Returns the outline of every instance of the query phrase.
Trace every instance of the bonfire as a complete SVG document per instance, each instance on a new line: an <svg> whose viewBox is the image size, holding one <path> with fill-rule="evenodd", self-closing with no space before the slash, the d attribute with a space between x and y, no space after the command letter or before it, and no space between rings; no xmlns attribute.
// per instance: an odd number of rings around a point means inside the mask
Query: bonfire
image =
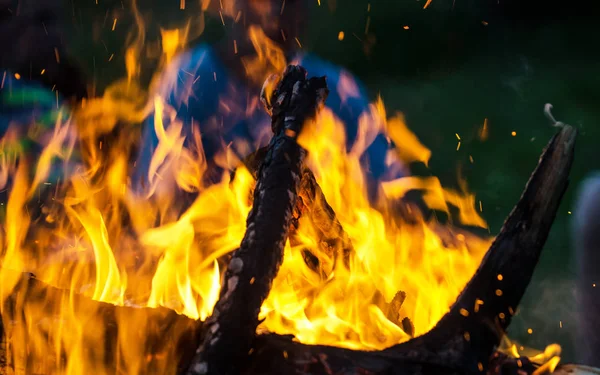
<svg viewBox="0 0 600 375"><path fill-rule="evenodd" d="M407 127L401 114L388 115L381 98L361 118L356 146L348 151L343 124L327 106L328 90L349 90L348 86L328 87L326 77L313 78L300 66L273 61L272 46L260 30L251 30L258 57L247 65L254 75L260 69L266 79L262 92L254 94L257 111L266 111L272 122L263 125L266 142L251 145L240 139L208 161L202 146L203 124L179 117L168 97L189 89L178 74L179 33L163 31L163 71L146 90L137 85L135 69L97 98L51 109L51 117L28 116L24 123L13 123L0 140L0 187L6 196L2 212L0 288L3 342L0 374L367 374L542 374L556 370L561 348L554 344L534 356L524 357L504 336L529 282L565 190L573 158L576 130L563 123L546 147L520 199L496 239L483 235L487 227L474 194L444 188L436 177L406 176L385 182L375 203L368 195L361 156L376 134L385 134L398 148L389 154L389 164L427 163L431 153ZM136 166L132 156L140 146L139 123L150 119L158 142L152 153L146 185L140 191L133 177ZM215 167L222 172L218 183L207 183L206 174ZM128 54L128 68L136 66L134 51ZM442 212L450 219L442 221L427 213ZM419 192L419 203L407 198L409 192ZM6 77L6 85L20 77Z"/></svg>

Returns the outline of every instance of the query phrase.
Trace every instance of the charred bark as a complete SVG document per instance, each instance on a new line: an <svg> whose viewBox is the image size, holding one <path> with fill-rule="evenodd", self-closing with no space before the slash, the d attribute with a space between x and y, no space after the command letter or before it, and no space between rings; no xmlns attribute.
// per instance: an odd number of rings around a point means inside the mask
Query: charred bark
<svg viewBox="0 0 600 375"><path fill-rule="evenodd" d="M302 243L298 238L299 221L304 217L308 219L316 234L316 241L319 245L321 250L331 261L331 267L323 267L322 259L308 249L303 249L303 255L305 262L310 269L326 278L336 265L337 261L341 259L346 267L349 267L350 257L354 250L350 238L339 221L335 212L328 202L314 174L309 168L305 167L302 171L297 201L293 211L292 220L289 236L290 245L296 246ZM268 147L264 147L251 154L244 160L244 164L254 178L258 179L258 171L266 156Z"/></svg>
<svg viewBox="0 0 600 375"><path fill-rule="evenodd" d="M270 101L272 105L272 129L274 134L266 154L264 162L260 165L252 210L248 216L246 232L239 249L235 251L231 259L223 281L220 296L211 316L204 325L204 335L188 371L189 375L212 374L235 374L246 360L259 324L258 316L261 305L269 293L272 283L283 260L283 252L292 220L292 212L296 203L298 188L305 152L295 140L307 118L313 117L319 105L326 98L327 90L324 78L307 80L305 69L295 66L288 66Z"/></svg>

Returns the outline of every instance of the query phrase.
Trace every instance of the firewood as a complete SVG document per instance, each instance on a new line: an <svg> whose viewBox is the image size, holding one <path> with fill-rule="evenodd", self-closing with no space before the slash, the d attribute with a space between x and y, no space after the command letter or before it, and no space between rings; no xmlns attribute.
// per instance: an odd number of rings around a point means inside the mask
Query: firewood
<svg viewBox="0 0 600 375"><path fill-rule="evenodd" d="M320 258L308 249L302 251L304 260L308 267L316 273L321 274L325 280L336 265L338 260L342 260L344 266L349 267L351 255L354 251L352 243L348 235L339 221L334 210L329 204L314 174L309 168L305 167L302 171L297 203L294 208L292 223L289 235L290 246L296 246L300 244L297 233L301 217L307 217L316 233L316 242L321 245L321 249L332 261L332 267L323 270ZM248 156L242 163L256 179L259 168L265 158L267 151L267 147L263 147Z"/></svg>
<svg viewBox="0 0 600 375"><path fill-rule="evenodd" d="M369 352L319 345L306 345L293 341L291 337L272 334L255 336L260 306L266 297L283 258L283 247L291 224L302 168L303 151L294 140L305 117L313 114L319 95L313 90L302 90L301 68L289 69L275 95L273 121L274 136L264 162L260 167L253 208L249 216L246 234L239 249L233 255L226 272L220 297L212 316L203 325L162 309L135 309L138 314L158 314L156 322L164 333L151 342L164 343L169 324L189 324L190 336L176 344L181 351L182 365L191 374L211 373L218 374L351 374L446 375L494 373L495 369L509 366L499 366L498 360L511 362L511 358L499 359L494 353L529 283L568 182L568 175L573 161L576 129L564 125L548 144L525 188L523 195L507 219L500 233L488 251L476 273L451 309L429 333L381 351ZM19 299L54 299L53 290L27 278L26 296L18 295ZM107 318L103 323L109 328L114 323L115 310L131 314L132 308L104 304ZM309 100L297 104L297 111L289 112L290 99L295 93ZM18 314L17 304L4 306L3 313ZM99 303L81 297L81 303Z"/></svg>
<svg viewBox="0 0 600 375"><path fill-rule="evenodd" d="M488 251L476 273L451 309L429 333L379 352L370 353L323 346L313 346L303 345L282 337L271 335L259 336L254 344L247 373L373 373L408 374L479 374L487 368L489 360L510 322L529 283L563 195L568 184L568 175L573 161L576 129L565 125L549 142L525 188L523 195L507 219L500 233ZM194 362L197 370L194 374L209 373L203 362ZM229 361L243 360L238 357L228 357Z"/></svg>
<svg viewBox="0 0 600 375"><path fill-rule="evenodd" d="M525 188L523 195L507 219L500 233L488 251L476 273L451 309L431 331L426 334L382 351L374 352L356 351L332 347L303 345L280 336L268 335L257 337L247 374L268 374L291 373L320 374L344 373L393 374L403 375L414 374L448 375L455 374L479 374L488 369L489 360L510 322L529 283L563 195L568 184L568 175L573 161L576 129L565 125L549 142Z"/></svg>
<svg viewBox="0 0 600 375"><path fill-rule="evenodd" d="M120 306L92 300L71 291L50 286L39 280L32 273L20 273L14 272L14 276L19 280L13 289L13 293L5 300L2 306L2 313L5 321L10 321L11 317L21 317L28 309L44 307L44 314L50 321L62 316L58 309L61 301L68 301L75 314L79 311L95 311L94 320L89 323L102 328L104 332L105 342L101 343L109 354L117 353L118 342L119 318L123 316L132 317L141 322L146 322L144 332L148 344L146 353L148 358L179 358L181 363L189 363L193 354L185 349L195 346L199 339L201 322L195 321L166 308L139 308ZM0 345L0 374L8 373L12 374L10 355L6 350L4 327L0 318L0 335L3 341ZM117 359L109 355L105 359L105 365L115 368L115 374L118 363ZM28 366L34 366L36 361L43 360L31 353L26 353ZM13 272L2 268L2 274L6 276ZM47 353L50 358L54 357L55 353ZM29 367L25 373L33 373ZM166 340L165 337L176 338ZM81 316L88 316L85 312Z"/></svg>
<svg viewBox="0 0 600 375"><path fill-rule="evenodd" d="M213 374L234 374L239 372L252 345L259 322L258 315L261 306L268 294L273 281L283 260L283 252L292 220L292 212L295 206L305 152L295 140L306 119L313 117L328 93L324 77L307 80L305 69L297 66L288 66L272 97L267 99L272 105L272 128L274 135L270 143L264 162L260 165L252 210L248 216L246 232L239 249L234 252L225 275L219 299L210 318L205 322L203 338L188 371L188 375Z"/></svg>
<svg viewBox="0 0 600 375"><path fill-rule="evenodd" d="M43 299L59 300L68 296L74 297L74 308L89 307L95 311L99 311L98 315L103 317L101 322L94 321L94 325L103 325L107 342L103 343L108 348L116 348L118 321L118 315L137 316L140 320L150 323L144 333L148 336L146 341L151 344L147 349L146 356L153 357L164 355L166 350L173 350L188 356L180 359L181 374L191 359L188 349L196 346L199 339L198 322L164 308L141 308L118 306L92 300L77 294L71 296L72 292L50 286L37 279L31 273L22 273L21 278L15 289L26 294L18 296L16 292L3 306L5 314L17 313L14 299L21 298L25 303L21 305L23 307ZM521 358L521 368L517 358L509 357L501 353L497 352L490 358L487 375L531 375L537 367L525 358ZM291 342L290 337L270 334L258 336L253 346L253 351L262 351L271 346L281 345L283 350L288 350L287 345ZM328 366L329 350L337 348L324 347L323 353L315 350L316 356L310 362L297 364L297 369L302 369L301 373L328 374L324 371L307 371L318 363L322 366ZM600 370L582 366L567 364L558 367L553 374L566 375L583 375L600 374ZM7 363L5 342L0 344L0 374L13 374L14 370ZM371 362L379 360L378 352L356 352L338 349L356 355L359 359L365 355ZM243 373L248 374L262 373L256 370L258 362L253 359ZM175 337L168 332L181 332L186 329L188 334L181 337L175 342L164 339ZM106 358L106 364L116 365L114 358ZM55 313L50 309L45 313L50 319ZM32 356L31 361L39 360L39 358ZM0 334L2 334L2 323L0 319ZM261 358L266 358L267 354L262 353ZM277 354L284 353L278 350ZM279 357L273 360L280 361Z"/></svg>

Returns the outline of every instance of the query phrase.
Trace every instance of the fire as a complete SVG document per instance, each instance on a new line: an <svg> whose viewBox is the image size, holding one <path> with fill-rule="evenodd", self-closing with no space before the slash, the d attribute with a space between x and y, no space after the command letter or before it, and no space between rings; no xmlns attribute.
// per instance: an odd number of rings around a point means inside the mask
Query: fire
<svg viewBox="0 0 600 375"><path fill-rule="evenodd" d="M162 30L163 68L145 91L138 83L141 68L140 45L126 51L127 78L110 86L102 97L94 98L75 109L58 108L52 131L23 133L22 128L40 129L39 120L13 124L0 141L0 188L10 191L2 212L0 288L3 321L12 365L28 373L78 374L104 374L175 373L178 350L167 345L157 354L149 353L148 333L156 331L171 340L186 334L184 329L157 327L135 314L116 314L117 328L110 339L103 327L105 317L99 305L85 302L79 295L112 304L139 307L165 307L194 319L207 319L218 298L221 274L227 255L238 246L244 233L254 180L233 149L251 151L258 146L238 141L224 147L212 161L207 160L201 142L204 123L177 117L177 106L186 104L195 79L193 71L180 76L180 51L189 32L189 25L180 30ZM283 264L259 315L265 320L258 330L294 335L301 342L370 350L382 349L429 331L450 307L475 270L492 239L475 236L462 229L427 218L416 205L397 202L410 191L420 191L427 208L449 213L451 205L458 210L457 224L487 227L476 209L474 194L443 188L438 178L410 176L384 182L378 202L369 202L361 157L376 135L383 132L397 147L388 152L387 165L391 170L402 169L411 162L428 163L431 153L407 127L401 115L388 116L380 99L360 118L358 138L352 149L347 150L344 126L331 110L325 109L298 139L309 152L308 164L355 248L347 263L332 259L324 244L317 242L310 222L303 217L298 232L301 244L286 247ZM248 72L257 83L286 66L285 56L260 29L253 27L249 34L258 54L244 63ZM136 167L130 156L140 141L140 123L150 118L157 141L142 191L131 176ZM33 272L41 281L71 291L62 297L23 298L31 289L21 281L21 271ZM347 73L337 87L346 99L358 95L353 78ZM225 169L218 184L205 182L210 161ZM314 272L302 258L305 249L318 258L322 273ZM21 141L25 138L43 151L35 158ZM220 98L222 109L238 111L229 98ZM237 115L254 115L255 103ZM115 339L114 347L101 344ZM8 299L17 307L6 308Z"/></svg>

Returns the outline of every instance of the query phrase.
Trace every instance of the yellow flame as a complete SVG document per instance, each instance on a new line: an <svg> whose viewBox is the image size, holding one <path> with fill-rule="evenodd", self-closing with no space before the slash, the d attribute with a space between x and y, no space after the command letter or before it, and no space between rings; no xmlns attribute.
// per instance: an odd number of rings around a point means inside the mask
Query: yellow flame
<svg viewBox="0 0 600 375"><path fill-rule="evenodd" d="M261 28L255 25L251 25L248 29L248 35L257 54L251 57L245 57L243 60L246 72L249 78L260 84L264 82L267 77L273 74L282 72L286 65L286 59L283 51L279 48L275 42L269 39Z"/></svg>
<svg viewBox="0 0 600 375"><path fill-rule="evenodd" d="M112 84L100 98L92 98L72 116L60 114L50 135L34 139L43 150L35 161L21 145L17 123L0 139L0 184L10 195L2 216L0 294L11 365L31 373L74 374L104 374L175 373L179 354L174 345L153 349L157 344L149 341L148 332L160 332L171 344L190 332L179 326L157 327L133 307L128 314L115 312L117 331L105 328L106 314L100 304L86 302L79 294L103 302L134 307L165 307L194 319L207 319L218 299L221 274L228 254L241 243L252 202L253 178L226 144L213 161L226 169L218 183L206 184L208 165L201 142L201 128L212 124L210 119L204 124L180 118L168 98L177 88L180 53L189 35L189 27L161 31L164 71L144 91L138 81L145 28L139 13L137 39L126 55L127 79ZM397 202L410 190L421 190L428 208L450 213L449 205L457 208L461 225L487 226L476 210L473 194L444 189L437 178L408 176L384 183L382 199L373 205L368 198L361 156L379 133L383 133L395 144L389 163L429 162L431 153L408 128L400 114L388 118L381 99L360 116L358 139L348 151L344 124L327 108L300 136L299 141L309 152L308 164L352 243L354 251L346 261L335 261L327 243L322 243L307 216L302 217L298 231L299 244L286 244L284 262L259 315L266 319L259 329L291 334L304 343L333 345L359 349L381 349L429 331L444 314L476 269L492 239L477 237L457 228L425 219L415 205ZM270 73L280 73L287 64L283 52L258 28L250 25L248 33L257 55L243 60L249 77L261 83ZM131 173L137 167L131 161L140 140L140 122L151 116L158 143L152 156L144 194L132 189ZM44 282L70 291L57 297L22 282L20 271L32 271ZM229 97L219 97L222 108L237 118L248 117L256 107L258 93L242 93L250 96L248 108L237 108ZM338 88L348 98L358 95L351 76L347 74ZM316 256L323 272L317 272L304 261L304 250ZM253 151L255 145L235 141L238 150ZM57 168L62 170L62 180L51 179ZM186 138L182 129L194 128ZM232 168L238 168L233 179L229 175ZM151 311L161 318L161 309Z"/></svg>

